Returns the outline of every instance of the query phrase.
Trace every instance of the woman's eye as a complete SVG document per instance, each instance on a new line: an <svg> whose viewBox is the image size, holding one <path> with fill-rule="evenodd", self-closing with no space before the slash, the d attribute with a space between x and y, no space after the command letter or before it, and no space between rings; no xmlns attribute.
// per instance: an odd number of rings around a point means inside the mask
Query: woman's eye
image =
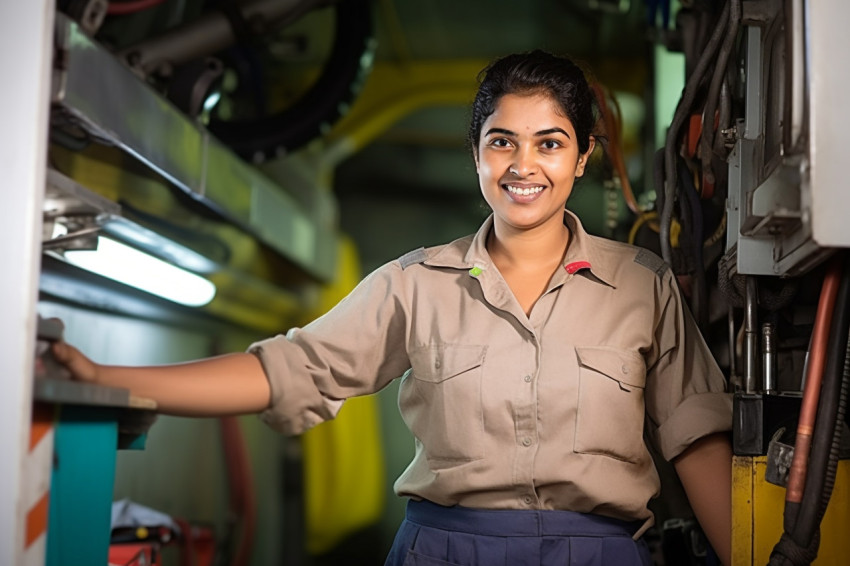
<svg viewBox="0 0 850 566"><path fill-rule="evenodd" d="M542 142L541 146L545 149L555 149L561 146L560 142L556 140L546 140Z"/></svg>
<svg viewBox="0 0 850 566"><path fill-rule="evenodd" d="M507 147L511 144L510 143L507 139L503 138L496 138L492 140L491 140L490 144L495 147Z"/></svg>

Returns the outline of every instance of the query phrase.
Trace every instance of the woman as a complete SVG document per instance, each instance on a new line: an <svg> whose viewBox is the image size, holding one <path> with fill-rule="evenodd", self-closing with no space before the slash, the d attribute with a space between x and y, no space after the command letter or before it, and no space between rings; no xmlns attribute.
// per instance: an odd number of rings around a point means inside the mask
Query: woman
<svg viewBox="0 0 850 566"><path fill-rule="evenodd" d="M272 428L294 435L335 416L347 397L375 392L404 373L398 399L403 418L417 439L414 460L394 485L398 494L409 498L408 511L387 561L387 565L652 564L640 535L653 523L646 503L658 493L659 482L643 434L674 464L700 522L724 563L729 563L731 452L724 433L731 427L731 402L723 378L682 303L672 273L655 255L640 249L588 235L565 204L594 147L593 97L581 70L570 61L539 51L500 58L485 70L473 107L470 140L483 196L494 212L475 235L442 246L417 250L376 270L333 310L304 328L251 345L250 352L155 369L97 366L71 347L60 343L55 351L79 379L125 387L158 401L163 412L194 416L258 412Z"/></svg>

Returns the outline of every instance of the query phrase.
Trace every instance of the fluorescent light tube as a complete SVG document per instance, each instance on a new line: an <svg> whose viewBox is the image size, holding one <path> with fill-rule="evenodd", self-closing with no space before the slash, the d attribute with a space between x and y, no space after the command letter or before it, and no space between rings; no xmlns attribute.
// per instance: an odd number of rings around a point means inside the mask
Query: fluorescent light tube
<svg viewBox="0 0 850 566"><path fill-rule="evenodd" d="M98 250L69 250L64 253L66 261L84 269L147 292L184 305L195 307L203 306L212 300L216 292L215 286L211 281L112 239L98 236Z"/></svg>

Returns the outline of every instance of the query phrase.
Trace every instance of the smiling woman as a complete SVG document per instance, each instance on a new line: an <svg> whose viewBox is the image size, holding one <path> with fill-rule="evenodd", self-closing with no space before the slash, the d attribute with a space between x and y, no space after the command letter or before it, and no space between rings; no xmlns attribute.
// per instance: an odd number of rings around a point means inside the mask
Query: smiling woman
<svg viewBox="0 0 850 566"><path fill-rule="evenodd" d="M396 493L410 501L387 561L387 566L548 564L649 566L652 562L642 535L654 522L647 503L658 494L659 482L649 447L675 464L709 538L725 564L729 558L731 454L725 432L731 428L731 402L724 379L682 301L674 275L658 257L646 250L589 235L565 204L595 145L593 99L581 70L569 60L537 51L498 59L485 70L474 106L469 136L482 192L493 212L476 234L436 247L415 250L377 269L331 311L308 325L251 345L248 354L233 354L176 366L125 368L95 364L70 347L58 345L56 353L79 379L129 387L178 415L259 412L266 423L284 434L296 434L336 416L348 398L374 393L402 375L398 400L403 420L416 437L416 454L394 485Z"/></svg>
<svg viewBox="0 0 850 566"><path fill-rule="evenodd" d="M576 178L581 176L594 143L592 138L586 153L579 153L575 130L570 120L561 112L552 98L543 94L523 95L507 94L502 97L498 106L484 123L484 133L475 152L476 164L483 196L492 209L497 212L494 226L497 236L505 230L554 229L560 232L567 232L563 222L563 210L572 190Z"/></svg>

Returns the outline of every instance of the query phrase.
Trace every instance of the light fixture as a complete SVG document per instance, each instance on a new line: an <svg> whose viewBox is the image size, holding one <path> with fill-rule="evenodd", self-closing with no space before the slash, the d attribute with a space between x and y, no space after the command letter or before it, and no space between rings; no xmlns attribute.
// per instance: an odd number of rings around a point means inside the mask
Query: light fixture
<svg viewBox="0 0 850 566"><path fill-rule="evenodd" d="M198 307L207 304L214 298L216 291L215 285L210 281L196 274L175 266L146 253L104 236L98 236L98 245L96 250L69 250L64 253L65 260L76 266L144 291L187 306Z"/></svg>

